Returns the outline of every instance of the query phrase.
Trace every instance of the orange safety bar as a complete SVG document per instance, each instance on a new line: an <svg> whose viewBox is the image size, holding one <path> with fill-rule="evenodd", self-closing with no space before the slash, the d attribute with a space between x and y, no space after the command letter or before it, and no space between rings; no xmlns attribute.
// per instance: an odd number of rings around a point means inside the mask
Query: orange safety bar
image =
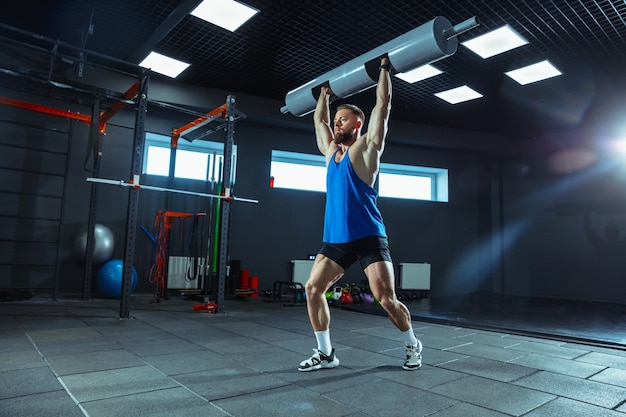
<svg viewBox="0 0 626 417"><path fill-rule="evenodd" d="M158 220L161 216L165 218L165 225L167 229L171 228L171 218L188 218L194 216L203 217L201 216L206 216L206 213L195 213L197 214L183 212L179 212L167 211L159 210L156 217L155 222L155 227L158 223Z"/></svg>
<svg viewBox="0 0 626 417"><path fill-rule="evenodd" d="M123 108L127 104L120 101L115 101L112 105L110 110L100 113L100 117L99 126L100 134L106 134L106 124L108 120L109 120ZM124 98L126 100L131 100L135 98L139 90L139 82L135 82L126 92Z"/></svg>
<svg viewBox="0 0 626 417"><path fill-rule="evenodd" d="M91 116L75 112L64 110L54 108L30 103L18 100L8 98L4 97L0 97L0 104L10 105L11 106L24 109L53 115L72 119L82 121L89 125L91 122Z"/></svg>
<svg viewBox="0 0 626 417"><path fill-rule="evenodd" d="M191 131L200 127L214 120L218 115L225 119L227 108L227 104L224 104L209 112L208 112L206 116L202 116L179 128L172 128L171 145L172 148L176 148L180 136L186 132Z"/></svg>
<svg viewBox="0 0 626 417"><path fill-rule="evenodd" d="M79 113L31 103L4 97L0 97L0 104L8 105L19 108L71 119L78 120L90 125L93 118L89 115ZM115 101L112 105L110 110L100 113L99 128L100 134L106 134L106 123L127 104L120 101ZM139 82L136 82L125 94L125 100L131 100L136 97L139 89Z"/></svg>

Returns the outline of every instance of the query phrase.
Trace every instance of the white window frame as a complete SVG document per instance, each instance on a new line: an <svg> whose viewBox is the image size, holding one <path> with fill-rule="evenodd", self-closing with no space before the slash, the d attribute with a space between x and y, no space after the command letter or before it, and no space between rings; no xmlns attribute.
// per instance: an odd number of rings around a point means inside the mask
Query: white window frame
<svg viewBox="0 0 626 417"><path fill-rule="evenodd" d="M176 168L180 165L178 159L181 151L193 152L208 155L206 173L202 175L197 175L191 178L188 176L175 175L175 178L183 178L193 180L199 180L207 182L219 182L222 178L222 173L221 169L223 161L224 149L224 143L200 140L190 142L181 138L177 144L177 159ZM167 164L167 174L151 173L147 172L150 147L164 148L171 152L171 137L146 131L145 145L145 149L143 157L142 174L148 175L169 176L169 157ZM232 153L231 174L231 183L235 184L236 172L237 146L233 145Z"/></svg>

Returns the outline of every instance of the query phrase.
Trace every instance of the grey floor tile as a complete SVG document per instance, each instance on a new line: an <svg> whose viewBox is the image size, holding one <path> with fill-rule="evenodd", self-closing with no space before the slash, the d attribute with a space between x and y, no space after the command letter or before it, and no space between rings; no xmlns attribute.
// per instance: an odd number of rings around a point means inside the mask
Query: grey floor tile
<svg viewBox="0 0 626 417"><path fill-rule="evenodd" d="M267 326L257 326L254 330L244 333L245 337L267 343L272 343L277 344L283 341L292 339L294 337L293 333L288 331Z"/></svg>
<svg viewBox="0 0 626 417"><path fill-rule="evenodd" d="M383 352L403 348L403 344L400 339L396 340L380 337L362 334L361 336L353 338L340 340L341 344L347 346L373 352Z"/></svg>
<svg viewBox="0 0 626 417"><path fill-rule="evenodd" d="M223 358L225 357L207 349L181 353L173 353L160 355L146 356L141 359L165 374L170 376L216 369L232 366L235 366L239 363Z"/></svg>
<svg viewBox="0 0 626 417"><path fill-rule="evenodd" d="M89 338L74 339L70 341L64 340L54 340L40 341L36 343L37 348L45 357L60 355L75 354L121 349L122 345L117 342L111 341L101 335L97 335Z"/></svg>
<svg viewBox="0 0 626 417"><path fill-rule="evenodd" d="M433 392L481 407L515 416L520 416L556 398L555 395L500 382L478 377L469 376L431 389Z"/></svg>
<svg viewBox="0 0 626 417"><path fill-rule="evenodd" d="M466 403L460 403L448 408L440 411L431 415L431 417L505 417L510 415L505 414Z"/></svg>
<svg viewBox="0 0 626 417"><path fill-rule="evenodd" d="M359 411L342 401L337 401L327 397L296 386L286 386L241 396L223 399L213 402L218 406L234 416L277 417L317 417L321 416L334 417L353 415Z"/></svg>
<svg viewBox="0 0 626 417"><path fill-rule="evenodd" d="M217 322L212 324L214 327L219 328L226 330L231 333L236 335L245 336L251 332L258 330L259 327L258 324L253 321L245 320L229 320L231 321Z"/></svg>
<svg viewBox="0 0 626 417"><path fill-rule="evenodd" d="M307 317L303 320L299 320L295 317L285 317L275 316L270 319L271 321L271 325L279 329L285 330L290 332L293 334L299 334L308 335L313 332ZM283 315L281 313L276 313Z"/></svg>
<svg viewBox="0 0 626 417"><path fill-rule="evenodd" d="M463 337L456 337L452 338L448 337L433 335L426 335L419 335L418 339L419 338L425 348L426 347L442 350L447 350L466 345L474 342Z"/></svg>
<svg viewBox="0 0 626 417"><path fill-rule="evenodd" d="M40 316L23 316L19 318L19 322L26 332L34 334L38 331L61 330L86 328L87 326L80 318L74 317L68 317L61 314L53 314L49 315L48 314Z"/></svg>
<svg viewBox="0 0 626 417"><path fill-rule="evenodd" d="M208 343L240 337L240 335L235 334L227 330L217 328L214 326L203 324L201 329L193 332L182 330L175 330L168 333L171 335L203 346Z"/></svg>
<svg viewBox="0 0 626 417"><path fill-rule="evenodd" d="M369 370L362 372L341 366L335 368L318 370L314 372L300 372L294 367L290 369L281 371L273 371L268 373L294 385L305 388L320 394L325 394L339 390L350 386L357 385L369 378L379 379L374 369Z"/></svg>
<svg viewBox="0 0 626 417"><path fill-rule="evenodd" d="M543 417L547 416L552 417L623 417L623 414L616 411L610 410L582 402L564 398L559 398L540 407L525 415L524 417Z"/></svg>
<svg viewBox="0 0 626 417"><path fill-rule="evenodd" d="M466 375L462 373L445 369L435 367L423 364L419 370L411 371L406 371L397 366L381 366L364 372L365 375L369 375L395 382L412 387L427 390L440 385L465 377Z"/></svg>
<svg viewBox="0 0 626 417"><path fill-rule="evenodd" d="M0 344L0 353L7 352L11 352L20 350L24 349L28 349L33 347L31 340L26 336L23 330L18 328L14 329L2 329L0 326L0 333L2 336L2 341Z"/></svg>
<svg viewBox="0 0 626 417"><path fill-rule="evenodd" d="M434 366L438 366L449 362L458 360L469 356L467 355L447 350L432 349L428 347L423 347L422 356L422 363Z"/></svg>
<svg viewBox="0 0 626 417"><path fill-rule="evenodd" d="M387 380L383 382L373 379L365 379L363 383L355 385L327 394L330 398L342 403L379 417L390 416L427 416L441 410L446 409L457 403L457 401L434 393L412 388L408 386Z"/></svg>
<svg viewBox="0 0 626 417"><path fill-rule="evenodd" d="M591 363L608 367L626 370L626 357L612 352L610 353L592 352L587 354L576 359L576 360L587 363Z"/></svg>
<svg viewBox="0 0 626 417"><path fill-rule="evenodd" d="M78 327L62 329L47 329L28 331L28 334L36 344L37 344L49 341L62 341L66 343L72 343L75 341L81 341L88 340L92 338L97 338L101 335L95 330L86 326L84 327Z"/></svg>
<svg viewBox="0 0 626 417"><path fill-rule="evenodd" d="M49 356L47 359L51 367L60 376L85 373L99 371L142 366L144 363L134 354L124 349L115 349L102 351L90 352L76 353L64 355Z"/></svg>
<svg viewBox="0 0 626 417"><path fill-rule="evenodd" d="M375 367L386 365L400 369L405 358L405 347L398 348L396 351L389 351L384 353L377 353L355 348L336 348L336 354L340 361L340 366L346 367L358 371L363 371Z"/></svg>
<svg viewBox="0 0 626 417"><path fill-rule="evenodd" d="M119 318L116 312L112 311L109 316L98 316L84 317L83 321L89 326L100 331L104 334L111 334L138 331L149 329L156 329L151 323L135 318L132 314L130 318Z"/></svg>
<svg viewBox="0 0 626 417"><path fill-rule="evenodd" d="M312 349L317 347L317 343L312 331L310 335L295 335L292 339L279 342L276 344L281 348L295 353L299 356L296 365L301 361L310 357L312 353ZM343 345L334 341L333 340L333 345L336 349L346 347Z"/></svg>
<svg viewBox="0 0 626 417"><path fill-rule="evenodd" d="M224 355L231 355L244 354L251 351L261 350L267 347L267 343L243 337L229 337L231 338L215 340L209 343L201 343L200 345L217 353ZM313 339L313 343L315 343L315 339Z"/></svg>
<svg viewBox="0 0 626 417"><path fill-rule="evenodd" d="M13 330L20 331L18 332L23 333L22 329L20 326L18 321L13 317L8 317L10 313L4 309L0 309L0 330L4 333L8 333Z"/></svg>
<svg viewBox="0 0 626 417"><path fill-rule="evenodd" d="M564 346L568 344L561 340L557 339L539 338L537 337L527 336L519 334L515 334L511 333L509 336L510 338L515 339L522 341L533 342L537 342L545 344L550 344L556 346Z"/></svg>
<svg viewBox="0 0 626 417"><path fill-rule="evenodd" d="M175 417L196 417L200 416L213 417L229 416L225 412L181 387L172 388L95 401L86 402L81 404L90 417Z"/></svg>
<svg viewBox="0 0 626 417"><path fill-rule="evenodd" d="M612 368L608 368L590 378L590 380L618 386L626 388L626 370Z"/></svg>
<svg viewBox="0 0 626 417"><path fill-rule="evenodd" d="M91 300L88 305L83 301L78 301L78 299L76 304L67 303L63 309L70 315L81 318L113 318L117 319L119 316L119 301L117 301L117 305L112 306L112 308L101 305L98 300Z"/></svg>
<svg viewBox="0 0 626 417"><path fill-rule="evenodd" d="M485 358L505 362L509 362L513 360L527 355L529 353L507 349L503 349L498 347L482 345L474 343L468 344L446 350L449 352L453 352L469 356Z"/></svg>
<svg viewBox="0 0 626 417"><path fill-rule="evenodd" d="M171 314L160 320L142 320L145 322L150 324L156 328L168 333L189 334L193 334L197 332L201 332L206 328L205 324L199 321L191 319L179 317L174 317Z"/></svg>
<svg viewBox="0 0 626 417"><path fill-rule="evenodd" d="M95 326L92 328L112 341L121 342L148 341L159 340L167 334L163 331L135 320L119 320L111 324L104 326Z"/></svg>
<svg viewBox="0 0 626 417"><path fill-rule="evenodd" d="M335 309L331 309L331 332L334 337L351 337L350 332L357 330L365 330L374 328L379 330L376 334L380 337L384 337L383 332L389 337L394 337L394 333L397 337L397 329L389 325L391 322L387 319L376 323L357 321L349 319L351 314L360 314ZM303 324L308 327L310 328L310 324Z"/></svg>
<svg viewBox="0 0 626 417"><path fill-rule="evenodd" d="M61 378L67 388L79 403L128 395L180 386L176 382L168 378L164 375L148 365L144 366L120 369L93 372L81 374L68 375Z"/></svg>
<svg viewBox="0 0 626 417"><path fill-rule="evenodd" d="M386 317L332 308L331 338L341 363L337 368L306 373L296 371L299 362L309 357L316 342L304 307L285 307L276 303L228 301L227 314L194 313L192 301L174 297L161 303L150 303L151 297L132 297L132 319L118 319L119 300L102 300L0 304L0 416L8 406L12 415L39 415L36 405L21 400L49 402L53 414L73 416L82 407L90 417L121 415L125 417L207 415L248 417L309 415L360 417L433 415L438 417L475 416L583 416L615 417L626 411L626 351L447 325L413 321L413 329L424 345L422 369L411 373L400 369L405 355L400 333ZM19 325L19 321L26 323L28 334Z"/></svg>
<svg viewBox="0 0 626 417"><path fill-rule="evenodd" d="M4 352L0 353L0 373L8 371L40 367L44 367L47 366L44 360L31 343L31 346L15 351Z"/></svg>
<svg viewBox="0 0 626 417"><path fill-rule="evenodd" d="M548 371L580 378L587 378L605 369L604 366L586 363L537 354L532 354L530 355L515 359L510 362L520 365L530 367L535 369Z"/></svg>
<svg viewBox="0 0 626 417"><path fill-rule="evenodd" d="M350 330L340 329L336 329L336 331L331 330L333 338L340 340L344 340L357 339L365 335L389 340L398 344L402 343L402 337L401 333L398 329L387 323L383 326L373 326L368 323L360 327L354 327Z"/></svg>
<svg viewBox="0 0 626 417"><path fill-rule="evenodd" d="M622 346L619 347L617 346L613 348L609 347L598 346L594 346L592 350L597 353L603 353L615 356L619 356L626 357L626 349ZM581 345L575 345L574 343L573 347L577 348Z"/></svg>
<svg viewBox="0 0 626 417"><path fill-rule="evenodd" d="M184 374L173 377L175 380L200 396L212 401L226 398L235 397L288 385L286 381L270 374L258 371L248 367L239 365L239 366L207 370L202 372Z"/></svg>
<svg viewBox="0 0 626 417"><path fill-rule="evenodd" d="M548 372L542 371L514 382L517 385L522 386L564 397L574 399L607 408L612 408L620 404L626 400L626 392L623 388L602 383Z"/></svg>
<svg viewBox="0 0 626 417"><path fill-rule="evenodd" d="M339 343L357 343L362 340L365 335L363 333L355 331L348 331L331 327L331 341ZM396 346L402 346L402 342L400 337L400 333L395 328L391 328L380 331L375 334L375 338L376 337L389 340L390 342L394 342Z"/></svg>
<svg viewBox="0 0 626 417"><path fill-rule="evenodd" d="M540 354L548 356L552 356L565 359L573 359L581 357L589 352L589 350L577 349L565 346L557 346L550 344L526 341L522 343L511 346L507 349L518 351Z"/></svg>
<svg viewBox="0 0 626 417"><path fill-rule="evenodd" d="M4 416L17 417L52 416L75 417L84 417L83 413L64 390L23 396L2 400L0 400L0 415Z"/></svg>
<svg viewBox="0 0 626 417"><path fill-rule="evenodd" d="M3 399L62 390L62 387L48 366L41 367L10 371L0 373L0 399Z"/></svg>
<svg viewBox="0 0 626 417"><path fill-rule="evenodd" d="M223 355L226 359L246 365L260 371L265 372L275 370L295 370L299 364L304 358L298 353L283 349L274 345L265 345L261 348L257 349L252 349L234 354L227 354Z"/></svg>
<svg viewBox="0 0 626 417"><path fill-rule="evenodd" d="M442 368L452 370L469 375L478 376L487 378L503 382L510 382L530 374L537 371L535 369L519 365L481 358L469 357L441 365Z"/></svg>
<svg viewBox="0 0 626 417"><path fill-rule="evenodd" d="M131 352L141 357L146 356L172 353L176 352L182 354L189 352L203 349L203 347L197 344L164 333L156 340L135 340L129 341L125 340L118 342Z"/></svg>
<svg viewBox="0 0 626 417"><path fill-rule="evenodd" d="M479 333L474 333L466 336L462 336L455 339L459 342L471 342L484 345L500 347L505 348L513 346L524 342L510 338L508 334Z"/></svg>
<svg viewBox="0 0 626 417"><path fill-rule="evenodd" d="M415 332L421 335L428 336L436 336L450 338L454 338L465 337L475 333L475 332L469 329L465 329L457 327L449 326L433 325L416 328L414 327ZM461 341L462 344L466 342Z"/></svg>

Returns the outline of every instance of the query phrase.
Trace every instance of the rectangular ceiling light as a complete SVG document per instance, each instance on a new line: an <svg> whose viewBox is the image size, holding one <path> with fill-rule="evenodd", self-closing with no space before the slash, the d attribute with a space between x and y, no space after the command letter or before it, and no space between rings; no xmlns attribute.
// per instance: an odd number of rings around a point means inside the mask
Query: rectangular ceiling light
<svg viewBox="0 0 626 417"><path fill-rule="evenodd" d="M513 79L520 84L524 85L550 78L561 75L561 72L548 61L546 60L538 63L507 72L505 74Z"/></svg>
<svg viewBox="0 0 626 417"><path fill-rule="evenodd" d="M494 56L524 45L528 44L528 41L515 32L509 25L507 25L462 43L466 47L473 51L484 59Z"/></svg>
<svg viewBox="0 0 626 417"><path fill-rule="evenodd" d="M175 78L187 68L190 64L159 54L155 52L151 52L139 65L142 67L147 68L153 71L170 77Z"/></svg>
<svg viewBox="0 0 626 417"><path fill-rule="evenodd" d="M438 69L428 64L426 64L415 69L402 73L395 74L397 75L395 76L409 83L414 83L440 74L443 72Z"/></svg>
<svg viewBox="0 0 626 417"><path fill-rule="evenodd" d="M190 13L192 15L233 32L258 12L258 10L233 0L204 0Z"/></svg>
<svg viewBox="0 0 626 417"><path fill-rule="evenodd" d="M453 89L434 94L434 95L452 104L456 104L462 102L471 100L483 97L483 95L477 92L469 87L465 85Z"/></svg>

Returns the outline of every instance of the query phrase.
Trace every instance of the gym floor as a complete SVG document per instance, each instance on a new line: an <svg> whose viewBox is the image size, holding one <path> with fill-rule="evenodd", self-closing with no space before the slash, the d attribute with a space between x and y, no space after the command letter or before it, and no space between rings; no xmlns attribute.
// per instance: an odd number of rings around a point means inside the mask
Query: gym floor
<svg viewBox="0 0 626 417"><path fill-rule="evenodd" d="M46 415L106 417L159 416L404 416L568 416L626 416L626 351L622 348L438 323L428 320L413 320L414 330L424 344L422 369L410 372L401 369L404 353L398 332L385 316L333 308L331 335L341 363L338 368L307 373L296 371L299 362L311 355L315 342L303 305L288 306L259 299L226 301L223 315L192 310L197 301L174 297L157 304L150 297L132 296L131 319L118 319L119 300L91 300L87 301L34 299L0 303L0 415L13 417Z"/></svg>

